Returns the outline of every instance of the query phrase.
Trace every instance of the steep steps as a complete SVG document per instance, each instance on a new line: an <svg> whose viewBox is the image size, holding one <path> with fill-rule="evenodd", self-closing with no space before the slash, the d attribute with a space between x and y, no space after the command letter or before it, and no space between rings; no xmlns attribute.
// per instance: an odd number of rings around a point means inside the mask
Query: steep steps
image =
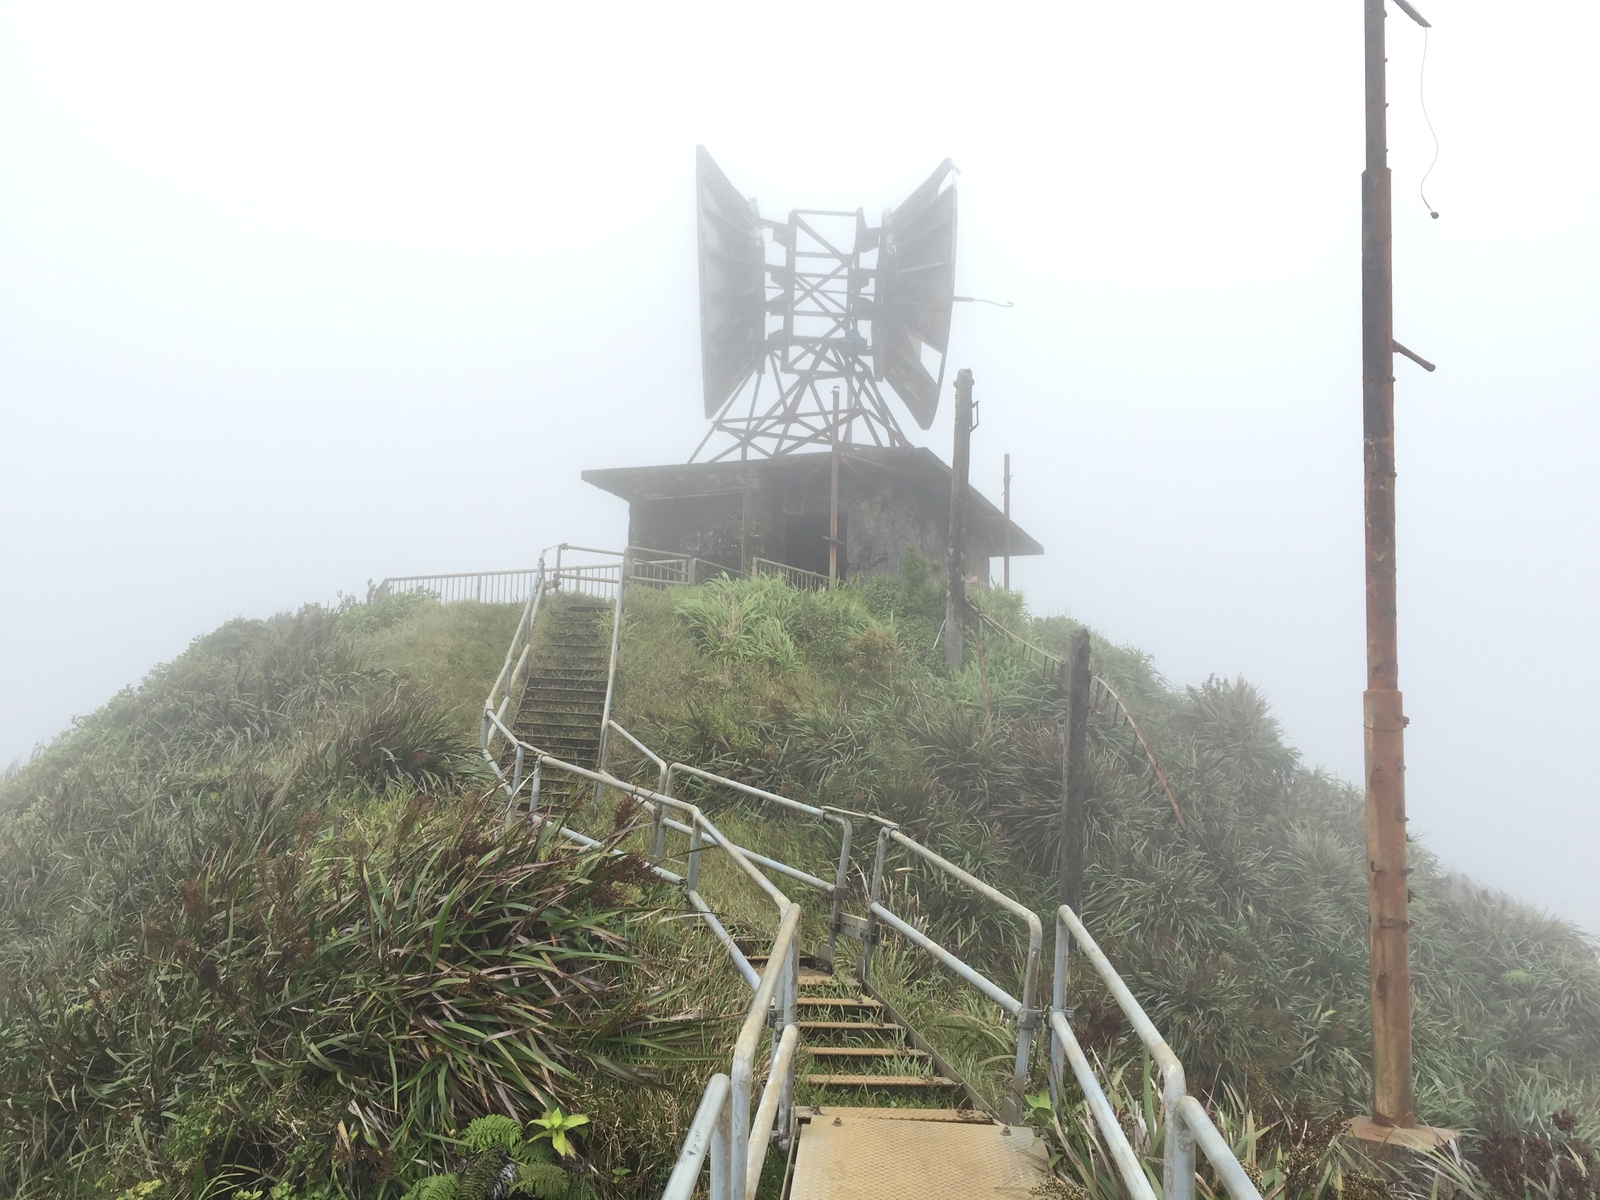
<svg viewBox="0 0 1600 1200"><path fill-rule="evenodd" d="M949 1076L890 1005L863 993L853 979L831 975L801 984L797 1004L801 1036L796 1095L797 1138L789 1165L786 1196L791 1200L970 1200L974 1197L1023 1197L1042 1194L1049 1171L1044 1146L1027 1129L1006 1127L975 1106L964 1082Z"/></svg>
<svg viewBox="0 0 1600 1200"><path fill-rule="evenodd" d="M539 633L533 649L524 692L513 726L518 739L561 760L590 769L597 769L609 666L613 605L590 597L557 595L546 598L539 620ZM579 793L587 785L570 776L552 772L541 777L541 805L558 803Z"/></svg>
<svg viewBox="0 0 1600 1200"><path fill-rule="evenodd" d="M897 1021L881 1001L861 994L852 980L830 976L821 980L801 981L796 1004L801 1040L798 1068L798 1098L802 1104L914 1106L948 1108L964 1096L962 1083L937 1071L931 1054L915 1045L911 1030Z"/></svg>

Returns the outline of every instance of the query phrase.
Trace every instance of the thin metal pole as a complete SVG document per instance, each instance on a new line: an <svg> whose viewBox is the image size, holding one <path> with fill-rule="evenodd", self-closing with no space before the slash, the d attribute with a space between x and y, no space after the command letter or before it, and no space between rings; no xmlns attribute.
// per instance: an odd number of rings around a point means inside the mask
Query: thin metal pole
<svg viewBox="0 0 1600 1200"><path fill-rule="evenodd" d="M1010 591L1011 523L1011 483L1010 456L1008 452L1004 457L1003 498L1004 532L1003 589Z"/></svg>
<svg viewBox="0 0 1600 1200"><path fill-rule="evenodd" d="M1058 872L1058 904L1067 906L1075 913L1082 914L1087 784L1086 744L1090 686L1090 637L1088 629L1078 628L1070 638L1068 660L1061 667L1061 684L1066 694L1067 710L1063 736L1063 789L1061 809Z"/></svg>
<svg viewBox="0 0 1600 1200"><path fill-rule="evenodd" d="M838 568L839 470L840 441L839 436L839 416L840 396L839 387L832 388L833 420L830 429L830 457L831 477L829 543L829 588L837 587L839 576Z"/></svg>
<svg viewBox="0 0 1600 1200"><path fill-rule="evenodd" d="M1406 818L1404 788L1402 695L1398 688L1397 645L1391 181L1386 155L1385 0L1363 0L1365 31L1365 110L1366 160L1362 180L1363 433L1367 647L1367 683L1363 705L1369 907L1370 984L1373 1046L1373 1119L1379 1123L1407 1127L1415 1125L1408 950Z"/></svg>
<svg viewBox="0 0 1600 1200"><path fill-rule="evenodd" d="M954 440L952 463L952 489L947 552L948 584L945 629L945 660L952 668L960 671L964 662L964 627L966 611L964 561L966 495L968 484L972 419L972 389L974 380L970 370L963 368L955 380Z"/></svg>

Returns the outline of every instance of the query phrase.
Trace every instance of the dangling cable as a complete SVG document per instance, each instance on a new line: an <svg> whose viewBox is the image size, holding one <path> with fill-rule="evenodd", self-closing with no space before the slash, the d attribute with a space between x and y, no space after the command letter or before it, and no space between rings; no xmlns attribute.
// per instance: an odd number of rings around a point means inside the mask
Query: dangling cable
<svg viewBox="0 0 1600 1200"><path fill-rule="evenodd" d="M1429 167L1419 182L1419 196L1433 219L1438 219L1440 214L1432 208L1425 194L1425 183L1437 163L1440 151L1440 143L1427 110L1424 88L1429 29L1424 27L1424 44L1419 72L1419 100L1424 117L1435 144L1435 153Z"/></svg>

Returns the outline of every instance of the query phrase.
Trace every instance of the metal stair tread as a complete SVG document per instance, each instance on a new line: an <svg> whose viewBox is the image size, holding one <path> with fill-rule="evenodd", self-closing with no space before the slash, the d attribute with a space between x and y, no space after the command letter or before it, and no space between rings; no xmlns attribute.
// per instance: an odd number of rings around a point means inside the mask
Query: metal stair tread
<svg viewBox="0 0 1600 1200"><path fill-rule="evenodd" d="M838 1007L868 1010L880 1010L884 1007L881 1002L872 999L855 997L802 996L797 998L796 1005L804 1007Z"/></svg>
<svg viewBox="0 0 1600 1200"><path fill-rule="evenodd" d="M952 1088L958 1086L955 1080L942 1076L905 1076L850 1074L809 1074L803 1077L806 1083L813 1086L879 1088L921 1087L938 1088Z"/></svg>
<svg viewBox="0 0 1600 1200"><path fill-rule="evenodd" d="M796 1022L798 1028L802 1030L875 1032L902 1031L902 1027L892 1023L812 1020L801 1020Z"/></svg>
<svg viewBox="0 0 1600 1200"><path fill-rule="evenodd" d="M858 1110L829 1106L801 1125L789 1192L790 1200L971 1200L975 1197L1025 1197L1043 1192L1049 1176L1047 1152L1039 1139L1026 1129L1009 1129L985 1120L964 1119L949 1110L907 1111L906 1119L889 1117L884 1110Z"/></svg>
<svg viewBox="0 0 1600 1200"><path fill-rule="evenodd" d="M892 1058L930 1058L929 1052L909 1047L858 1047L817 1046L807 1048L808 1052L816 1057Z"/></svg>

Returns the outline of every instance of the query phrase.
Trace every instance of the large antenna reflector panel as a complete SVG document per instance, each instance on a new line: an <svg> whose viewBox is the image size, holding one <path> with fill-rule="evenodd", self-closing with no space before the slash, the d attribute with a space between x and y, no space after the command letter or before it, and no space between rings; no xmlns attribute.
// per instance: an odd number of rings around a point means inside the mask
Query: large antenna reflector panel
<svg viewBox="0 0 1600 1200"><path fill-rule="evenodd" d="M882 226L872 324L875 375L888 381L922 429L929 429L937 410L944 358L948 348L953 300L956 238L956 189L939 187L954 167L948 158L908 199L886 217ZM939 379L928 372L920 352L925 345L939 354Z"/></svg>
<svg viewBox="0 0 1600 1200"><path fill-rule="evenodd" d="M697 207L704 406L714 428L733 440L713 457L785 454L835 444L909 445L885 396L897 395L922 429L930 428L937 410L950 332L954 284L956 209L952 162L947 160L877 227L868 226L862 211L795 209L784 223L764 218L724 175L703 147L697 149Z"/></svg>
<svg viewBox="0 0 1600 1200"><path fill-rule="evenodd" d="M759 367L765 342L766 266L761 227L753 203L741 196L702 146L697 152L697 211L704 398L706 417L713 417Z"/></svg>

